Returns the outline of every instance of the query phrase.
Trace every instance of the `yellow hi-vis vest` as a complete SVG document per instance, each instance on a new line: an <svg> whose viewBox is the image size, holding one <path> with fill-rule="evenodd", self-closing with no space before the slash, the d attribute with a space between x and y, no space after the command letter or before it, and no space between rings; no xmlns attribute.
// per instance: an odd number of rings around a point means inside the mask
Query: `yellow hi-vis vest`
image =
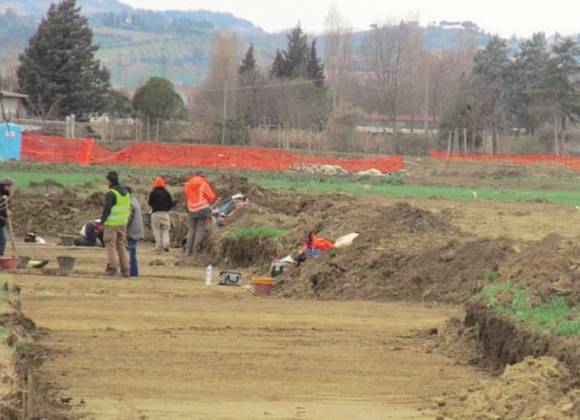
<svg viewBox="0 0 580 420"><path fill-rule="evenodd" d="M122 226L128 224L131 213L131 197L129 193L124 196L114 189L110 189L110 192L114 193L116 197L116 204L112 207L110 216L108 218L105 223L106 226Z"/></svg>

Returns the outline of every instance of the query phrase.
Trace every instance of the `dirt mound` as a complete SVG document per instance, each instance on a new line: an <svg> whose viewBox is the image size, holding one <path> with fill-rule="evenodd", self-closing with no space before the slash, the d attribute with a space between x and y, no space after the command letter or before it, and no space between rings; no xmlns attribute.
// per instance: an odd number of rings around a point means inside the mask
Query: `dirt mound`
<svg viewBox="0 0 580 420"><path fill-rule="evenodd" d="M513 242L507 239L471 239L439 215L413 207L405 203L400 203L393 206L381 209L367 209L366 216L351 222L348 226L361 235L350 248L330 251L318 260L308 260L303 266L282 276L275 286L277 294L287 297L301 297L325 299L399 299L422 300L459 303L464 301L480 289L485 270L496 270L504 259L514 251ZM344 215L348 218L354 213L346 211ZM335 220L331 219L327 224L335 224ZM350 232L343 230L342 234Z"/></svg>
<svg viewBox="0 0 580 420"><path fill-rule="evenodd" d="M443 234L454 234L459 233L459 229L449 223L441 217L429 211L423 210L412 206L407 203L401 202L385 209L384 214L384 221L390 224L390 230L408 233L427 233L429 232Z"/></svg>
<svg viewBox="0 0 580 420"><path fill-rule="evenodd" d="M14 227L17 234L22 234L28 231L34 231L43 236L63 234L77 234L84 223L99 216L104 202L104 194L98 193L85 197L71 190L61 190L51 195L47 196L35 194L25 194L17 193L12 202L12 207L14 222Z"/></svg>
<svg viewBox="0 0 580 420"><path fill-rule="evenodd" d="M538 358L528 357L522 362L513 366L508 366L497 384L491 385L468 396L464 396L464 402L445 411L445 415L458 419L474 420L481 419L506 419L575 419L580 418L580 391L577 380L565 366L553 358Z"/></svg>
<svg viewBox="0 0 580 420"><path fill-rule="evenodd" d="M500 267L500 272L503 277L515 282L527 285L544 300L548 300L554 296L563 296L576 304L580 304L580 238L572 239L567 239L557 235L553 234L540 241L535 242L524 248L521 252L511 255Z"/></svg>
<svg viewBox="0 0 580 420"><path fill-rule="evenodd" d="M233 268L246 268L253 267L259 264L269 264L276 255L277 248L276 241L270 238L255 237L251 238L230 238L226 237L221 242L219 252L219 261Z"/></svg>

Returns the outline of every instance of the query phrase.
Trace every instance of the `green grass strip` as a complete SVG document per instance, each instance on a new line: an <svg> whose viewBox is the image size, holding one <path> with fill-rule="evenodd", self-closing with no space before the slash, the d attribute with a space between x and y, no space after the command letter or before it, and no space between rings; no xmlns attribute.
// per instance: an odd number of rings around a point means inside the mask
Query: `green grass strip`
<svg viewBox="0 0 580 420"><path fill-rule="evenodd" d="M580 309L573 307L564 297L555 297L549 301L534 305L531 302L531 293L527 287L509 282L487 286L479 293L486 301L489 307L493 308L497 314L503 317L510 317L528 328L544 333L570 337L580 337ZM510 302L501 301L504 294L511 297Z"/></svg>
<svg viewBox="0 0 580 420"><path fill-rule="evenodd" d="M264 238L277 239L284 236L287 232L285 230L268 227L250 227L252 228L236 229L229 232L226 236L226 238L235 240L244 239Z"/></svg>

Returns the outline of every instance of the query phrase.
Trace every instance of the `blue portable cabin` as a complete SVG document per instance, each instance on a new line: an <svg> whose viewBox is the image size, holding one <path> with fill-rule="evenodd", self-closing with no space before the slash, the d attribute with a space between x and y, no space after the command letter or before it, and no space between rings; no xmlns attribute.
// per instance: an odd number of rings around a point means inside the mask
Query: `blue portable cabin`
<svg viewBox="0 0 580 420"><path fill-rule="evenodd" d="M17 160L21 160L21 127L18 125L10 123L0 123L0 161Z"/></svg>

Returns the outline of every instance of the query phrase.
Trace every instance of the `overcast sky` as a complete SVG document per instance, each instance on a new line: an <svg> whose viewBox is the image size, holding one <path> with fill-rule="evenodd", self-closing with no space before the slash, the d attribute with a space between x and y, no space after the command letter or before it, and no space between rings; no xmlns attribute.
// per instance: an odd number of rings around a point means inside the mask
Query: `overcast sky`
<svg viewBox="0 0 580 420"><path fill-rule="evenodd" d="M248 19L268 31L277 31L288 28L301 21L307 31L319 31L323 29L325 17L331 4L336 4L355 29L366 29L374 22L417 15L423 23L444 20L470 20L475 22L487 31L507 36L512 34L527 35L537 31L544 31L548 33L559 32L563 34L580 33L580 0L555 0L545 1L523 0L412 0L399 1L379 0L121 0L135 7L154 9L176 9L189 10L202 9L231 12L240 17Z"/></svg>

